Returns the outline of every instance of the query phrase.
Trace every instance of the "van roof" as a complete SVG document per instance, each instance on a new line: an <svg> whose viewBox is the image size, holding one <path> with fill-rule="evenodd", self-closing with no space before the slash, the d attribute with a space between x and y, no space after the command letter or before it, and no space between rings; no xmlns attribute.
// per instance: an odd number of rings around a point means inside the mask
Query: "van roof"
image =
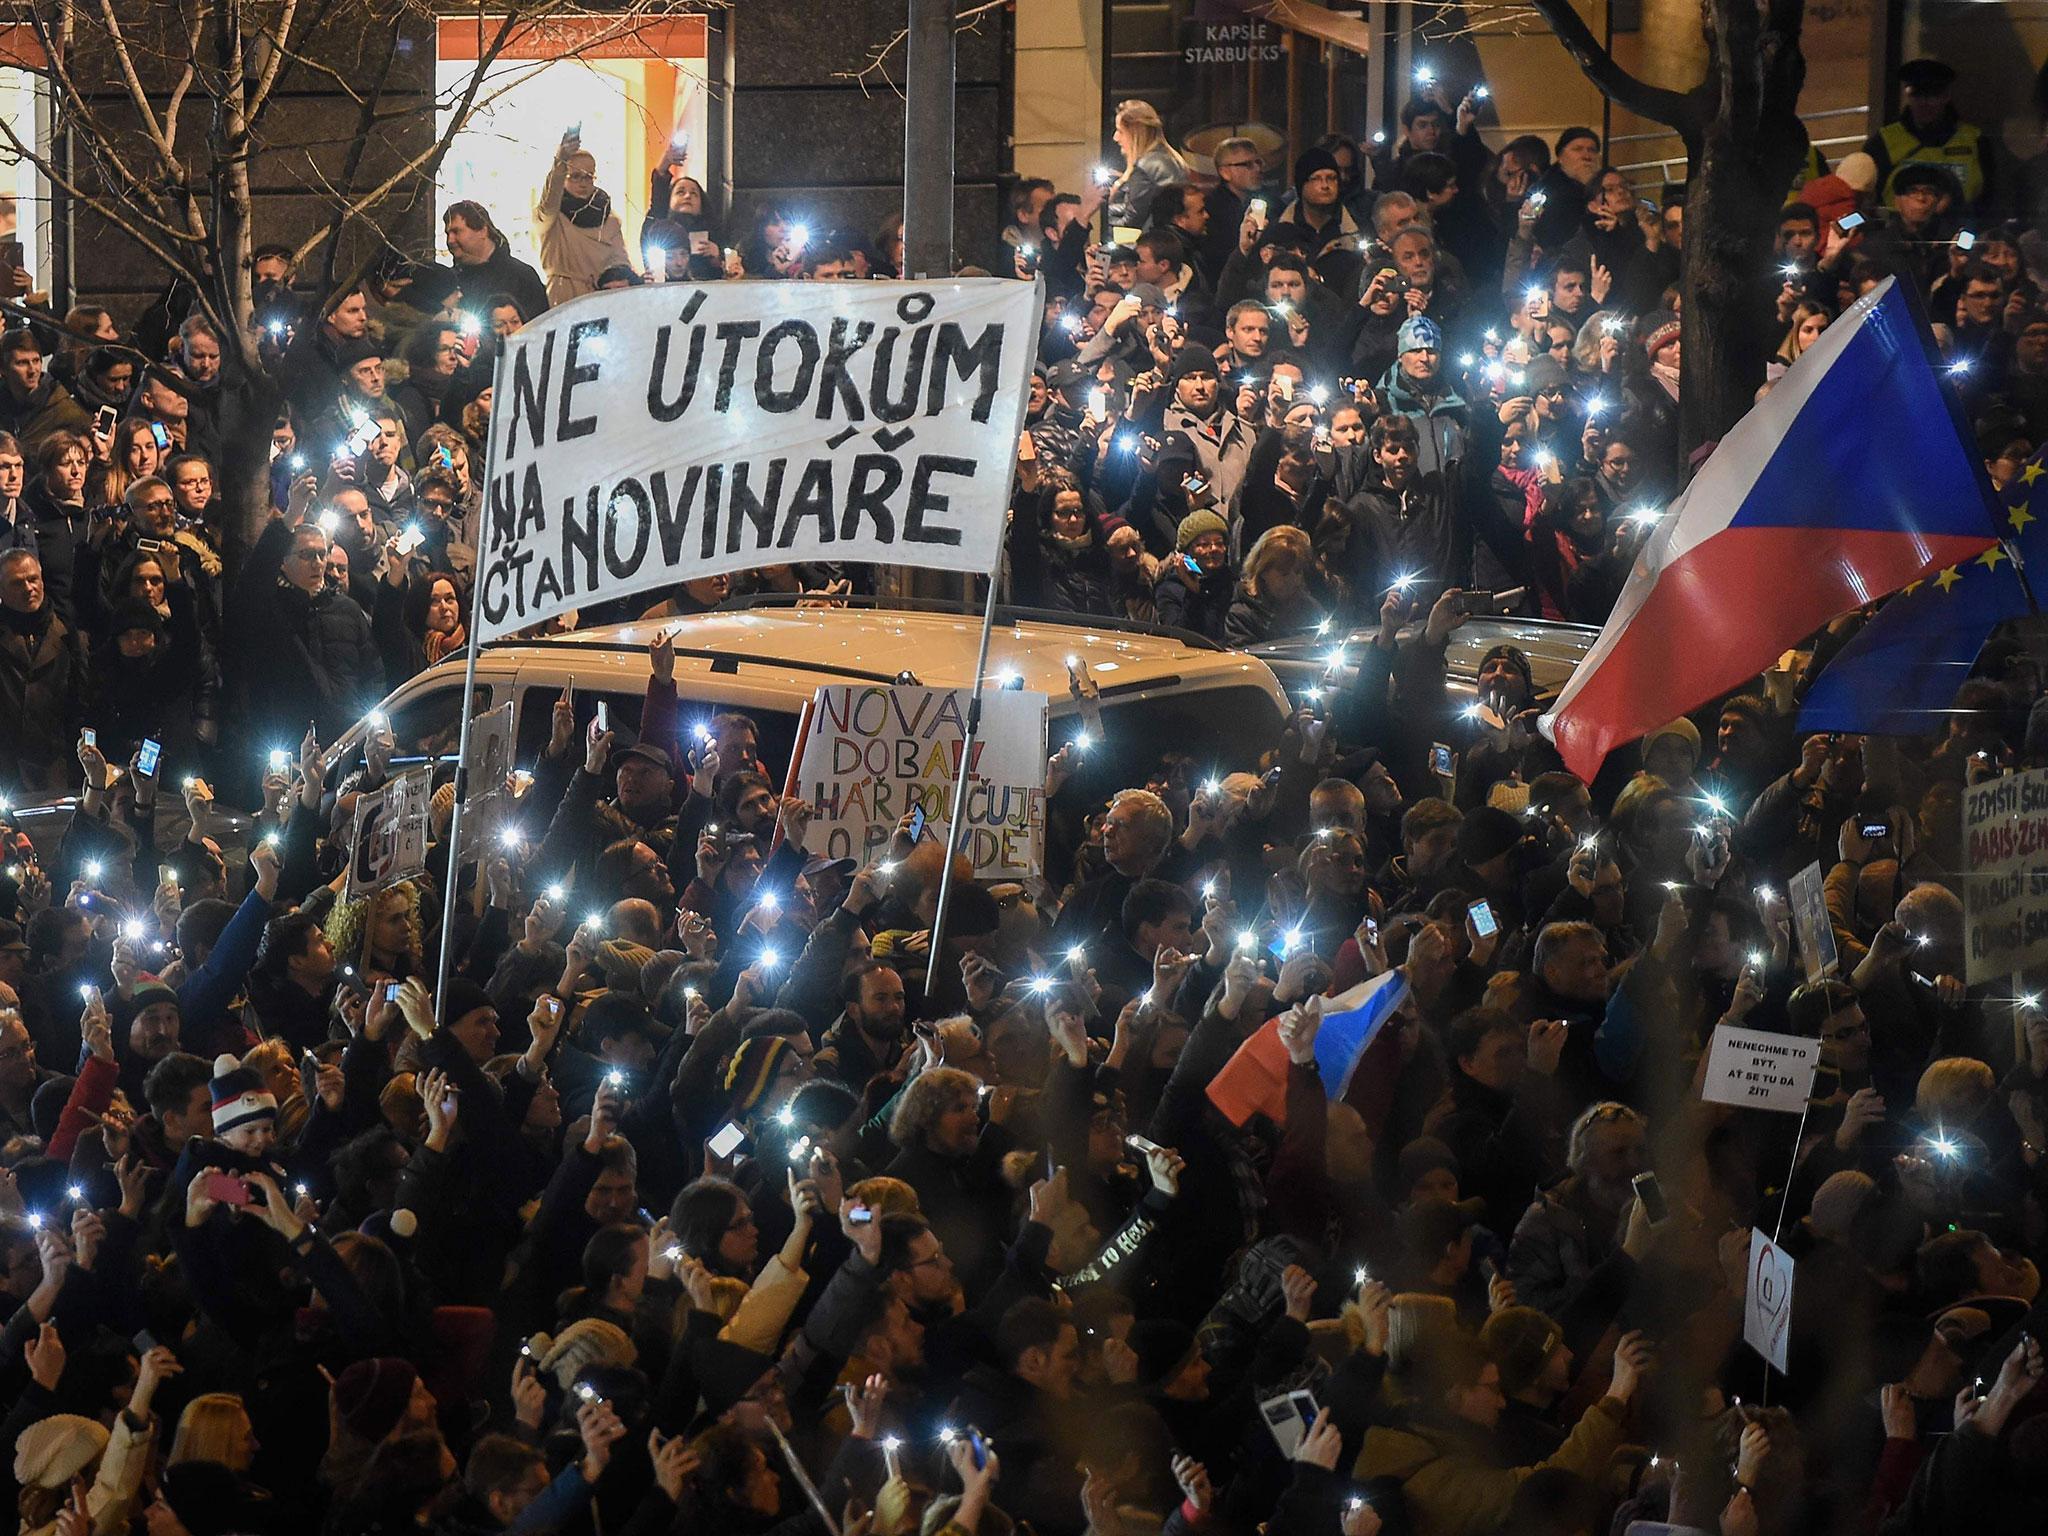
<svg viewBox="0 0 2048 1536"><path fill-rule="evenodd" d="M545 662L551 652L572 668L584 665L574 652L636 653L662 628L676 631L678 672L735 672L756 687L787 677L791 696L808 699L818 684L835 680L892 683L906 670L928 687L971 686L979 636L980 614L895 607L851 607L829 611L758 605L748 609L725 609L680 619L642 620L598 626L536 641L504 642L525 650L524 663ZM1025 688L1050 694L1055 713L1068 701L1067 657L1086 659L1104 696L1170 684L1240 679L1264 690L1276 690L1269 668L1255 659L1168 632L1127 625L1062 622L1059 616L1000 609L991 638L989 669L993 679L1012 671ZM748 674L749 663L768 672Z"/></svg>

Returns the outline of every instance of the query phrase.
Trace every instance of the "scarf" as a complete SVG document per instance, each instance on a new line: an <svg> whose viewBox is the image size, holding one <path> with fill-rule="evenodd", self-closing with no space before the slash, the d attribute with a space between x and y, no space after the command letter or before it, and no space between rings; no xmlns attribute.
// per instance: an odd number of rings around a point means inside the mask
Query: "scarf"
<svg viewBox="0 0 2048 1536"><path fill-rule="evenodd" d="M31 642L39 642L54 617L53 611L47 601L30 613L23 613L8 606L0 605L0 626L10 633L18 635Z"/></svg>
<svg viewBox="0 0 2048 1536"><path fill-rule="evenodd" d="M425 637L423 649L429 666L435 664L449 655L462 649L467 644L464 627L459 624L453 632L445 633L430 630Z"/></svg>
<svg viewBox="0 0 2048 1536"><path fill-rule="evenodd" d="M574 197L565 191L560 199L560 211L572 225L580 229L595 230L602 227L611 214L611 200L605 191L598 189L587 199Z"/></svg>
<svg viewBox="0 0 2048 1536"><path fill-rule="evenodd" d="M1664 390L1674 403L1679 400L1680 368L1658 361L1651 363L1650 374Z"/></svg>

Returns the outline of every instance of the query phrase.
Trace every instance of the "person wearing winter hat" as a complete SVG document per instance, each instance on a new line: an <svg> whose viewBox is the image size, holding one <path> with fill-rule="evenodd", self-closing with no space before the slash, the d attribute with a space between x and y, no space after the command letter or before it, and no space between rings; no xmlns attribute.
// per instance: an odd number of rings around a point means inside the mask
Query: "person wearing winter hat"
<svg viewBox="0 0 2048 1536"><path fill-rule="evenodd" d="M347 398L351 403L365 408L386 398L388 384L385 368L385 347L375 336L367 335L342 342L336 350L336 363L343 380Z"/></svg>
<svg viewBox="0 0 2048 1536"><path fill-rule="evenodd" d="M1436 322L1424 315L1411 315L1397 328L1395 345L1397 356L1378 384L1386 409L1411 420L1418 439L1413 473L1419 477L1442 472L1465 455L1467 407L1441 367L1442 331Z"/></svg>
<svg viewBox="0 0 2048 1536"><path fill-rule="evenodd" d="M1294 200L1275 223L1299 226L1309 238L1308 254L1312 260L1333 244L1358 237L1358 226L1342 205L1343 187L1342 167L1329 150L1312 146L1297 157L1293 169Z"/></svg>
<svg viewBox="0 0 2048 1536"><path fill-rule="evenodd" d="M1199 346L1187 345L1176 354L1168 378L1170 397L1161 420L1166 436L1156 469L1162 507L1185 510L1229 506L1241 483L1255 442L1255 432L1238 418L1231 407L1237 392L1223 389L1219 366L1211 354Z"/></svg>
<svg viewBox="0 0 2048 1536"><path fill-rule="evenodd" d="M412 1364L401 1357L385 1356L356 1361L337 1376L331 1390L335 1418L359 1446L366 1450L401 1433L435 1429L438 1404Z"/></svg>
<svg viewBox="0 0 2048 1536"><path fill-rule="evenodd" d="M567 1392L585 1369L593 1365L631 1367L636 1363L638 1352L630 1337L618 1325L600 1318L586 1317L574 1321L552 1336L542 1332L527 1340L525 1351L542 1374L552 1378L558 1390Z"/></svg>
<svg viewBox="0 0 2048 1536"><path fill-rule="evenodd" d="M1186 630L1220 642L1235 586L1235 571L1229 557L1229 527L1223 516L1205 506L1186 514L1175 530L1175 555L1162 563L1153 591L1160 625Z"/></svg>
<svg viewBox="0 0 2048 1536"><path fill-rule="evenodd" d="M15 1443L13 1473L19 1489L20 1536L55 1536L76 1479L91 1482L86 1498L93 1533L127 1530L153 1447L156 1425L151 1405L162 1380L181 1369L169 1350L157 1347L143 1355L127 1405L116 1417L110 1430L96 1420L69 1413L55 1413L33 1421L19 1433ZM57 1342L55 1325L44 1323L44 1344ZM38 1376L34 1387L48 1394L57 1383Z"/></svg>
<svg viewBox="0 0 2048 1536"><path fill-rule="evenodd" d="M1515 1305L1493 1314L1480 1330L1479 1342L1499 1370L1501 1391L1508 1400L1495 1428L1495 1443L1503 1448L1507 1465L1528 1466L1547 1460L1564 1441L1565 1430L1551 1419L1554 1406L1570 1387L1573 1355L1558 1324L1536 1309Z"/></svg>
<svg viewBox="0 0 2048 1536"><path fill-rule="evenodd" d="M257 1164L263 1161L276 1139L277 1101L256 1069L243 1066L238 1056L223 1054L215 1059L215 1074L210 1084L211 1112L215 1140Z"/></svg>
<svg viewBox="0 0 2048 1536"><path fill-rule="evenodd" d="M807 1077L806 1064L787 1040L776 1035L756 1035L742 1040L727 1069L724 1086L729 1096L730 1118L743 1125L766 1122Z"/></svg>

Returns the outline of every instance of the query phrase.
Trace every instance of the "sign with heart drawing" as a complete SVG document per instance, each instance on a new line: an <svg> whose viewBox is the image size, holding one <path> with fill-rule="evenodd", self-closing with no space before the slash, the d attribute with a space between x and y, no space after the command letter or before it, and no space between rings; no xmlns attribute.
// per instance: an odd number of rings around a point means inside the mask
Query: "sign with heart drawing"
<svg viewBox="0 0 2048 1536"><path fill-rule="evenodd" d="M1794 1260L1759 1229L1752 1229L1744 1317L1744 1340L1780 1372L1786 1371L1794 1276Z"/></svg>

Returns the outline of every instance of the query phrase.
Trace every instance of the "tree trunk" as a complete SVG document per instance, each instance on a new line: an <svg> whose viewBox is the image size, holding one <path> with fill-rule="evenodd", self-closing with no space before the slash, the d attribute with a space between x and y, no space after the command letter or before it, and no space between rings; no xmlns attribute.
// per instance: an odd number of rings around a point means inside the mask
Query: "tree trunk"
<svg viewBox="0 0 2048 1536"><path fill-rule="evenodd" d="M224 529L230 566L236 569L267 523L270 509L269 455L273 427L283 408L283 398L269 378L240 367L224 368L220 399L221 464L218 468ZM302 444L310 464L316 456Z"/></svg>
<svg viewBox="0 0 2048 1536"><path fill-rule="evenodd" d="M1722 437L1752 405L1778 338L1771 319L1780 282L1771 260L1778 212L1791 177L1759 162L1754 150L1718 143L1710 131L1688 181L1681 291L1682 373L1680 392L1680 453L1687 460L1699 446Z"/></svg>

